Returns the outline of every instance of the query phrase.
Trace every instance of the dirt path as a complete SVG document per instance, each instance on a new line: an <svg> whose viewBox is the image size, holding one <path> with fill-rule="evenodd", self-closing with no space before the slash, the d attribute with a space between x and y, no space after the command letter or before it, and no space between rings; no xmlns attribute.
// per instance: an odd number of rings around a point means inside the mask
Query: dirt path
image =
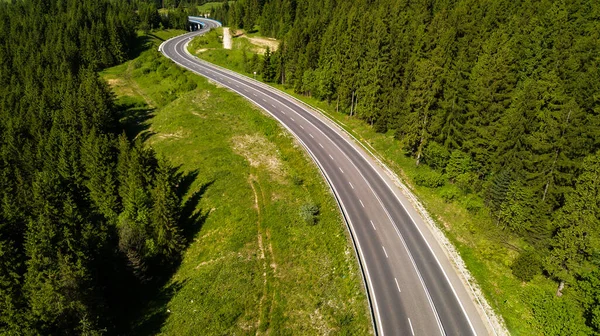
<svg viewBox="0 0 600 336"><path fill-rule="evenodd" d="M267 262L265 258L265 250L263 242L262 227L261 228L262 215L261 215L259 199L255 184L260 184L254 176L250 176L249 183L252 189L254 196L254 206L256 210L258 215L257 224L257 236L259 251L258 257L262 260L263 276L263 293L259 301L257 326L256 335L260 335L260 328L262 320L264 302L268 294L267 281Z"/></svg>
<svg viewBox="0 0 600 336"><path fill-rule="evenodd" d="M230 28L226 27L224 27L223 30L223 48L226 49L232 49L232 37L230 32Z"/></svg>

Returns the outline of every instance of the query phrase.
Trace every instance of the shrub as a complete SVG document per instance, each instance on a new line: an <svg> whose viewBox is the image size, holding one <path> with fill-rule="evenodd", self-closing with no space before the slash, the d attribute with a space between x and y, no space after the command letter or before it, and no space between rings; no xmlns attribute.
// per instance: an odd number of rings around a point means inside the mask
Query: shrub
<svg viewBox="0 0 600 336"><path fill-rule="evenodd" d="M300 209L300 215L304 222L308 224L313 225L317 223L318 221L318 216L320 212L319 206L318 205L311 202L312 203L307 203L301 206Z"/></svg>
<svg viewBox="0 0 600 336"><path fill-rule="evenodd" d="M430 142L424 150L423 153L423 157L426 164L432 168L441 170L441 169L445 168L448 163L448 160L450 156L450 152L446 148L439 144L435 142Z"/></svg>
<svg viewBox="0 0 600 336"><path fill-rule="evenodd" d="M419 171L416 175L414 179L416 184L420 186L430 187L431 188L435 188L443 186L445 182L442 174L438 172L428 169L424 169Z"/></svg>
<svg viewBox="0 0 600 336"><path fill-rule="evenodd" d="M299 176L294 174L294 175L291 176L292 183L297 186L299 186L303 185L304 181L302 177Z"/></svg>
<svg viewBox="0 0 600 336"><path fill-rule="evenodd" d="M518 256L514 261L511 266L512 272L516 277L522 281L528 282L532 280L534 276L541 273L542 261L539 255L534 251L525 251Z"/></svg>
<svg viewBox="0 0 600 336"><path fill-rule="evenodd" d="M449 203L457 199L460 195L460 191L456 186L452 185L447 185L449 186L446 186L440 190L440 197L447 203Z"/></svg>
<svg viewBox="0 0 600 336"><path fill-rule="evenodd" d="M472 213L477 213L482 209L484 205L483 201L480 197L471 194L465 199L464 204L467 210Z"/></svg>

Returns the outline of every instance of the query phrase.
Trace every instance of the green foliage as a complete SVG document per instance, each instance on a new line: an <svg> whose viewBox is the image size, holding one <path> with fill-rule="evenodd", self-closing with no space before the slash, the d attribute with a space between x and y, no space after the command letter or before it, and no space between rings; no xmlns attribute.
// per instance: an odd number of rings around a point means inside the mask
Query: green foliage
<svg viewBox="0 0 600 336"><path fill-rule="evenodd" d="M587 335L591 334L591 330L587 326L579 308L576 303L568 299L554 296L555 295L544 293L538 293L532 298L533 308L533 312L537 322L540 325L539 332L544 335L552 335L556 336L567 335Z"/></svg>
<svg viewBox="0 0 600 336"><path fill-rule="evenodd" d="M318 205L314 203L311 202L303 204L300 208L300 216L304 222L308 224L313 225L317 224L320 211L320 209Z"/></svg>
<svg viewBox="0 0 600 336"><path fill-rule="evenodd" d="M533 277L541 273L542 267L542 260L538 252L534 251L524 251L514 260L511 266L512 271L515 276L519 279L526 282L531 281Z"/></svg>
<svg viewBox="0 0 600 336"><path fill-rule="evenodd" d="M123 130L118 109L108 85L98 77L97 70L123 61L140 46L135 32L141 16L141 29L152 29L156 19L152 5L110 1L22 1L0 4L0 156L0 307L0 334L88 334L119 333L141 285L132 275L145 279L154 276L158 269L174 264L182 238L164 232L177 232L179 199L173 195L177 186L171 182L172 174L165 163L158 164L154 152L143 148L141 142L131 145L127 138L118 136Z"/></svg>
<svg viewBox="0 0 600 336"><path fill-rule="evenodd" d="M447 148L441 145L436 142L430 142L424 150L423 155L423 159L426 164L432 168L438 170L442 170L448 165L448 161L450 157L450 153Z"/></svg>
<svg viewBox="0 0 600 336"><path fill-rule="evenodd" d="M433 188L437 188L442 186L445 184L445 180L443 174L430 169L421 169L415 177L415 183L418 185Z"/></svg>

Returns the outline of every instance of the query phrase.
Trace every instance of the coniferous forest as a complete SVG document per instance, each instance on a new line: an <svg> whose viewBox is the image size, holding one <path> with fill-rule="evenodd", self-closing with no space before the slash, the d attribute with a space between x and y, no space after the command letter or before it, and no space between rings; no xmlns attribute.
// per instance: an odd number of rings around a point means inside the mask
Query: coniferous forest
<svg viewBox="0 0 600 336"><path fill-rule="evenodd" d="M214 9L210 16L228 25L282 39L282 44L263 64L263 77L324 101L344 113L363 120L379 132L393 134L416 165L430 166L415 182L431 188L452 183L465 195L477 195L497 225L523 242L511 271L525 283L539 275L556 282L557 294L567 293L575 300L545 305L552 309L536 315L549 333L600 334L600 2L588 0L539 1L509 0L239 0ZM127 133L112 94L96 72L132 57L140 48L137 33L162 28L187 29L187 14L195 14L195 7L179 1L55 0L16 0L0 3L0 332L8 334L112 334L128 328L132 306L147 288L153 288L177 263L188 240L188 205L181 206L186 177L142 144L142 139ZM159 15L160 4L170 9L169 15ZM565 319L572 325L555 325Z"/></svg>
<svg viewBox="0 0 600 336"><path fill-rule="evenodd" d="M535 314L550 334L600 334L600 2L587 0L539 1L491 0L355 0L240 0L215 9L210 14L227 25L252 31L258 28L262 34L282 39L281 46L271 57L269 71L276 73L271 79L301 93L328 102L332 108L365 121L378 132L393 134L415 165L430 166L416 180L417 184L433 188L450 183L467 195L476 195L497 225L522 241L519 256L511 266L514 275L526 283L538 274L556 282L557 296L569 291L576 305L564 303L553 305L554 311ZM556 326L566 317L574 326ZM444 198L451 199L458 196L447 194Z"/></svg>
<svg viewBox="0 0 600 336"><path fill-rule="evenodd" d="M139 45L136 30L177 25L187 29L187 14L179 9L180 16L160 17L153 3L100 0L30 0L0 3L0 333L18 335L40 334L44 335L103 334L126 330L141 295L154 286L176 265L187 242L184 211L181 198L185 177L177 173L177 169L142 145L142 140L126 134L119 110L107 84L98 77L98 70L120 63L135 53Z"/></svg>

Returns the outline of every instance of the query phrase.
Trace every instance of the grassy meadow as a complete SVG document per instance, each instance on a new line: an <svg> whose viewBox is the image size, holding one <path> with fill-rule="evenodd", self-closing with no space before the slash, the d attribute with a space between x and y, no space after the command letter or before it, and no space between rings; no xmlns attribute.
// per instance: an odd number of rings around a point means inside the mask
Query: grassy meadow
<svg viewBox="0 0 600 336"><path fill-rule="evenodd" d="M371 334L371 324L365 293L354 252L336 203L318 170L301 148L276 122L243 98L179 67L157 52L160 41L181 32L164 30L146 38L147 48L135 59L104 71L102 76L112 88L123 111L123 120L129 125L127 133L131 137L142 137L147 145L179 167L184 174L196 176L186 197L198 199L197 214L202 222L179 267L157 297L151 298L135 323L132 334L197 335L258 335ZM320 212L307 220L300 210L308 206L317 206Z"/></svg>

